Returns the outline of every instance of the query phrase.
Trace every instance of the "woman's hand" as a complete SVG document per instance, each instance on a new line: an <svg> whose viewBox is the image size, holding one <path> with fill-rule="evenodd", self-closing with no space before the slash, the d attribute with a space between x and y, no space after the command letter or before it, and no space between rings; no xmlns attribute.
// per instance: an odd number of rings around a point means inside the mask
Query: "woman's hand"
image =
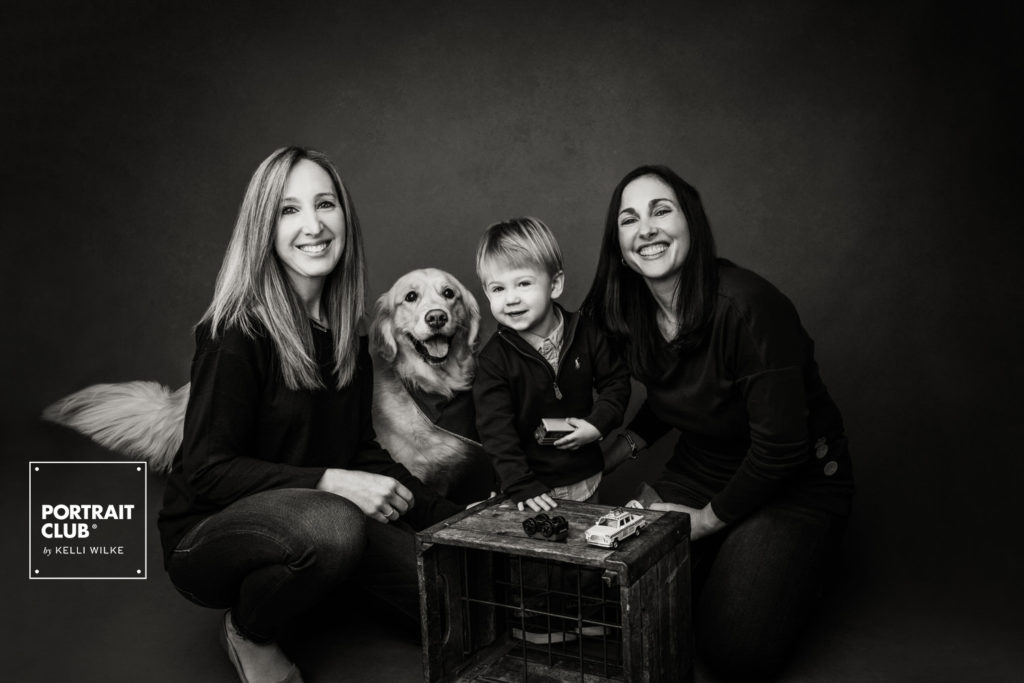
<svg viewBox="0 0 1024 683"><path fill-rule="evenodd" d="M548 511L557 507L557 503L548 493L544 493L532 498L522 501L517 504L519 510L523 511L527 506L535 512Z"/></svg>
<svg viewBox="0 0 1024 683"><path fill-rule="evenodd" d="M379 522L386 523L395 521L415 505L413 493L397 480L389 476L356 470L331 468L326 470L317 485L317 489L336 494L352 502L367 516Z"/></svg>
<svg viewBox="0 0 1024 683"><path fill-rule="evenodd" d="M725 527L725 523L718 518L711 507L710 503L699 509L679 504L662 502L655 502L650 505L650 509L657 510L682 512L690 515L691 531L690 539L694 541L714 533Z"/></svg>
<svg viewBox="0 0 1024 683"><path fill-rule="evenodd" d="M574 427L574 431L559 439L553 443L554 447L561 449L574 450L600 439L601 435L598 429L588 422L578 418L566 418L566 422Z"/></svg>

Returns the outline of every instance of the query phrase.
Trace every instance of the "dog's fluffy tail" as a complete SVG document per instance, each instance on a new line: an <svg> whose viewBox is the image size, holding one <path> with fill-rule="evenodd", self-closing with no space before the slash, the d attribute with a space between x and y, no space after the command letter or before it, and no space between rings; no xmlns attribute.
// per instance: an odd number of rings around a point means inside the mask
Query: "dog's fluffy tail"
<svg viewBox="0 0 1024 683"><path fill-rule="evenodd" d="M147 461L152 469L161 473L167 473L183 438L183 426L190 385L186 384L176 391L155 382L136 381L124 383L93 385L64 398L43 410L43 419L72 428L90 437L99 444L125 455Z"/></svg>

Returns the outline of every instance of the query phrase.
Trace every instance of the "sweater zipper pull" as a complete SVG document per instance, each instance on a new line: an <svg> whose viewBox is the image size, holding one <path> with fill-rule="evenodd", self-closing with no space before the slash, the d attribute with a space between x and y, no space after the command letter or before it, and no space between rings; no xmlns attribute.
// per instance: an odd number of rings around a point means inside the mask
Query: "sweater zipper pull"
<svg viewBox="0 0 1024 683"><path fill-rule="evenodd" d="M555 396L557 400L562 400L563 396L558 386L557 382L556 380L553 384Z"/></svg>

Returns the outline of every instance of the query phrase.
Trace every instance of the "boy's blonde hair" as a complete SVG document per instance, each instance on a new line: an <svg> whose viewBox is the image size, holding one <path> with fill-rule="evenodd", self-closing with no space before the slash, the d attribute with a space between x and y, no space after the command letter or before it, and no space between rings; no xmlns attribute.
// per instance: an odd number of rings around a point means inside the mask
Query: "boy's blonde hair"
<svg viewBox="0 0 1024 683"><path fill-rule="evenodd" d="M493 224L487 228L479 242L476 257L476 272L483 284L486 272L497 263L506 268L535 267L545 270L552 277L563 270L563 260L560 248L550 229L541 220L531 217L518 217Z"/></svg>

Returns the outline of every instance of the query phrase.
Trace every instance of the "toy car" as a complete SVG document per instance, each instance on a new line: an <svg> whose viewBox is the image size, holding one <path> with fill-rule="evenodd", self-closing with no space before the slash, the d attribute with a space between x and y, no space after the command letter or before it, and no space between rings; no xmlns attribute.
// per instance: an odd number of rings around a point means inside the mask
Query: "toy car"
<svg viewBox="0 0 1024 683"><path fill-rule="evenodd" d="M568 531L568 524L565 518L561 516L557 516L550 518L546 513L540 513L534 517L526 519L522 523L523 529L529 537L539 533L546 539L553 540L563 540L567 537Z"/></svg>
<svg viewBox="0 0 1024 683"><path fill-rule="evenodd" d="M604 547L616 548L621 541L633 535L638 535L640 531L647 523L643 516L625 508L617 508L599 518L595 524L585 531L585 538L588 544Z"/></svg>

